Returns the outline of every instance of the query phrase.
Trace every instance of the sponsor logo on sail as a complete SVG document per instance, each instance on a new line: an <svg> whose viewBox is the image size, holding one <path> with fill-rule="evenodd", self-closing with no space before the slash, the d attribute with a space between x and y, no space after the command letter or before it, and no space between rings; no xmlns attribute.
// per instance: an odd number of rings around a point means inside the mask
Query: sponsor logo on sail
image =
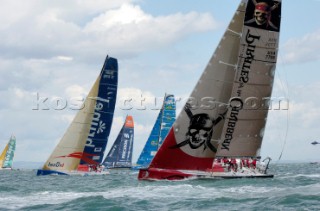
<svg viewBox="0 0 320 211"><path fill-rule="evenodd" d="M229 150L229 146L232 139L236 124L238 120L238 116L239 112L243 107L243 103L241 99L239 98L235 98L230 101L231 110L230 117L229 117L226 131L225 138L222 144L222 149L224 149Z"/></svg>
<svg viewBox="0 0 320 211"><path fill-rule="evenodd" d="M156 140L152 140L151 143L152 146L157 146L158 145L158 141Z"/></svg>
<svg viewBox="0 0 320 211"><path fill-rule="evenodd" d="M123 148L122 157L120 158L125 159L126 155L127 148L128 142L128 140L125 140Z"/></svg>
<svg viewBox="0 0 320 211"><path fill-rule="evenodd" d="M92 120L90 130L87 138L86 145L84 146L89 147L95 147L95 145L93 143L93 138L95 137L96 133L98 134L103 133L106 128L106 127L105 123L101 120L100 121L101 115L98 111L102 110L103 108L103 104L99 102L96 103L95 111L93 115L93 119Z"/></svg>
<svg viewBox="0 0 320 211"><path fill-rule="evenodd" d="M233 138L233 134L236 128L236 126L238 119L239 112L243 109L243 105L244 105L242 98L241 100L241 95L243 87L248 83L249 79L249 75L251 67L252 62L254 61L256 45L255 42L259 40L260 40L260 36L252 34L250 30L248 29L245 39L246 43L247 43L247 47L244 52L245 52L245 56L241 68L240 73L238 90L236 91L237 95L238 96L230 100L230 105L231 109L230 116L229 116L225 135L224 140L221 145L221 149L224 150L229 150L229 146Z"/></svg>
<svg viewBox="0 0 320 211"><path fill-rule="evenodd" d="M106 128L105 123L103 121L99 121L99 126L97 132L97 134L102 133Z"/></svg>
<svg viewBox="0 0 320 211"><path fill-rule="evenodd" d="M52 163L48 162L48 167L64 167L64 163L56 162L57 163Z"/></svg>
<svg viewBox="0 0 320 211"><path fill-rule="evenodd" d="M249 73L251 66L253 59L254 61L254 56L256 45L254 45L254 43L255 41L260 39L260 36L256 36L252 34L250 34L250 30L248 30L246 37L247 48L246 51L246 56L243 63L240 74L241 74L241 78L240 76L239 80L241 86L238 88L242 88L245 82L246 84L249 80Z"/></svg>
<svg viewBox="0 0 320 211"><path fill-rule="evenodd" d="M98 163L90 158L91 157L95 156L95 154L91 154L82 152L76 152L66 155L55 157L58 158L73 158L80 159L84 161L89 164L98 164Z"/></svg>
<svg viewBox="0 0 320 211"><path fill-rule="evenodd" d="M127 158L126 157L128 145L128 143L130 136L128 133L124 133L123 137L127 139L124 140L124 142L121 158L123 159Z"/></svg>

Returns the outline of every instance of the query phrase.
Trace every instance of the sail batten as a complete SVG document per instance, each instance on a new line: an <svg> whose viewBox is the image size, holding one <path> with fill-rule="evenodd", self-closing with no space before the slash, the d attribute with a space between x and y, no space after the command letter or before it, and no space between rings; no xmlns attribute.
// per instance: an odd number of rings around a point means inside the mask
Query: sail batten
<svg viewBox="0 0 320 211"><path fill-rule="evenodd" d="M242 33L240 33L228 28L227 31L231 32L231 33L236 35L239 36L239 39L242 35Z"/></svg>
<svg viewBox="0 0 320 211"><path fill-rule="evenodd" d="M236 68L238 66L236 64L232 64L221 61L218 62L221 64L222 64Z"/></svg>

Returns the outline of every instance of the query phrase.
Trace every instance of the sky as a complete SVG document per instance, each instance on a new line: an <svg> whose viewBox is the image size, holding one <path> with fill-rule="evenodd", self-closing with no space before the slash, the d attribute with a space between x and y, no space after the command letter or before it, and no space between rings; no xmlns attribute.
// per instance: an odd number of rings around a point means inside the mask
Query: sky
<svg viewBox="0 0 320 211"><path fill-rule="evenodd" d="M133 161L136 161L148 137L158 114L161 104L154 105L154 99L160 102L165 93L171 93L181 100L177 102L177 115L183 106L183 100L188 97L212 55L240 1L236 0L165 0L161 1L151 0L71 0L67 1L33 0L24 1L12 0L0 0L0 123L0 150L2 150L13 133L17 139L17 146L14 161L45 162L63 135L76 113L70 102L86 96L99 73L107 55L118 59L119 69L118 95L113 124L106 150L110 149L123 124L126 115L133 115L135 126ZM270 110L261 151L262 157L270 156L277 163L282 152L281 160L298 161L320 161L319 146L314 146L310 143L320 138L319 126L320 114L319 106L320 100L320 50L319 0L283 0L281 30L278 61L273 92L273 97L288 102L288 109ZM122 101L130 96L134 100L131 110L125 109ZM57 99L67 104L62 108L56 104ZM145 110L139 103L142 99L146 99Z"/></svg>

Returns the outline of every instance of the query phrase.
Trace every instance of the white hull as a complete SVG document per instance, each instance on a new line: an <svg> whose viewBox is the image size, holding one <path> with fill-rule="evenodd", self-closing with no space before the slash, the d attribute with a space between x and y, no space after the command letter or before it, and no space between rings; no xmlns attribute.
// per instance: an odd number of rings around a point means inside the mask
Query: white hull
<svg viewBox="0 0 320 211"><path fill-rule="evenodd" d="M76 171L72 172L63 172L65 173L71 176L71 175L78 176L96 176L105 175L109 175L110 173L109 171L95 172L87 172L79 171Z"/></svg>
<svg viewBox="0 0 320 211"><path fill-rule="evenodd" d="M61 171L45 170L39 169L37 172L37 176L55 175L59 175L76 176L97 176L104 175L108 175L111 173L108 171L103 171L99 172L93 171Z"/></svg>
<svg viewBox="0 0 320 211"><path fill-rule="evenodd" d="M11 168L0 168L0 170L14 170Z"/></svg>
<svg viewBox="0 0 320 211"><path fill-rule="evenodd" d="M196 179L197 178L212 179L224 179L241 178L271 178L275 175L270 174L266 174L253 172L215 172L207 173L208 172L200 174L195 174Z"/></svg>
<svg viewBox="0 0 320 211"><path fill-rule="evenodd" d="M262 171L258 169L247 168L243 168L238 171L218 171L211 169L206 170L208 171L183 170L160 169L160 168L150 168L146 169L141 169L139 173L139 178L143 180L171 180L194 179L225 179L248 178L271 178L275 175L267 174Z"/></svg>
<svg viewBox="0 0 320 211"><path fill-rule="evenodd" d="M185 174L193 175L197 178L246 178L265 177L273 177L273 175L271 174L266 174L261 172L256 169L257 170L247 168L243 168L243 169L236 172L235 171L221 172L213 172L195 171L191 171L181 170L179 171Z"/></svg>

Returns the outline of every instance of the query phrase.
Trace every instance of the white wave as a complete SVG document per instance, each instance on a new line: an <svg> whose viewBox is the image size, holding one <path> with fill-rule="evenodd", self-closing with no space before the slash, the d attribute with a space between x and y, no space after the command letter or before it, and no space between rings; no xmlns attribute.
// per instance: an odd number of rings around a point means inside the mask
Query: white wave
<svg viewBox="0 0 320 211"><path fill-rule="evenodd" d="M281 197L293 194L303 194L319 196L320 183L316 184L292 187L283 186L279 187L259 186L255 185L233 186L229 183L228 186L221 186L221 183L217 183L217 187L210 183L202 183L201 185L189 184L165 183L163 186L158 183L144 185L147 183L138 183L138 186L127 186L115 187L106 191L94 192L63 192L45 191L23 196L13 196L0 195L0 209L17 209L29 206L33 206L47 204L60 204L81 198L100 196L104 197L106 199L115 199L122 198L127 200L136 201L143 200L154 201L154 199L165 201L169 203L179 201L196 199L197 200L218 200L223 197L232 199L265 198L271 198L275 199Z"/></svg>
<svg viewBox="0 0 320 211"><path fill-rule="evenodd" d="M59 204L64 203L78 198L95 195L94 194L96 193L86 193L64 192L55 192L43 191L45 192L41 192L27 196L9 196L5 197L5 196L0 197L0 208L11 209L17 209L22 208L28 206L33 206L45 204Z"/></svg>
<svg viewBox="0 0 320 211"><path fill-rule="evenodd" d="M320 174L286 174L285 176L281 176L278 178L282 179L295 178L305 177L308 178L320 178Z"/></svg>
<svg viewBox="0 0 320 211"><path fill-rule="evenodd" d="M242 198L254 197L258 194L268 193L270 197L274 191L280 191L282 188L276 188L248 186L226 188L216 187L208 187L201 185L196 185L182 184L180 185L151 186L146 186L125 188L121 188L102 193L103 197L107 199L121 197L127 197L146 200L151 199L170 199L168 200L177 199L181 200L186 199L210 199L217 198L226 197L235 198L233 197Z"/></svg>

